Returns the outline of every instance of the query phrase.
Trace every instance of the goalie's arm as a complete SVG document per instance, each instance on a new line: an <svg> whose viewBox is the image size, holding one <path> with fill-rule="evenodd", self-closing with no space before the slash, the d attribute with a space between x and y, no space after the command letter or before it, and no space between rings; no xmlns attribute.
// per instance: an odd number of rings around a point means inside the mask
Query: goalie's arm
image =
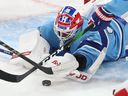
<svg viewBox="0 0 128 96"><path fill-rule="evenodd" d="M101 38L100 37L98 41L98 38L96 41L94 37L92 37L92 40L86 40L82 41L80 45L79 44L79 48L73 53L76 54L82 55L82 56L76 56L74 55L79 63L79 67L78 70L80 71L79 74L77 75L74 73L76 75L72 76L74 80L75 79L84 82L85 82L91 78L94 73L95 75L95 73L99 68L103 61L107 52L107 50L108 42L107 37L105 33L101 31L102 32L99 32L101 35L100 34ZM86 77L84 80L80 80L82 78L75 78L80 76L77 76L79 75ZM90 34L94 34L92 33L88 33L91 35L89 36L94 36ZM98 33L97 31L97 36L98 34ZM82 57L83 55L84 57ZM84 58L84 62L83 60Z"/></svg>
<svg viewBox="0 0 128 96"><path fill-rule="evenodd" d="M67 78L77 81L82 82L86 82L91 79L93 75L94 75L101 65L104 59L106 54L107 48L104 47L102 51L100 52L98 57L97 58L89 68L85 71L84 71L87 67L86 63L87 65L86 57L84 57L84 56L79 54L78 56L78 54L76 55L77 54L74 55L79 64L79 68L78 66L77 70L71 72L67 77Z"/></svg>

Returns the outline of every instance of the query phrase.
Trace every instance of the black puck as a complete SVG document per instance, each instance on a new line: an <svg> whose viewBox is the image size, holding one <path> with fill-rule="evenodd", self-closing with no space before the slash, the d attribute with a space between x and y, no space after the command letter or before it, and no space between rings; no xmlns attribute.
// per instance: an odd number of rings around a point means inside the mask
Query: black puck
<svg viewBox="0 0 128 96"><path fill-rule="evenodd" d="M50 86L51 85L51 81L49 80L43 80L42 82L43 86Z"/></svg>

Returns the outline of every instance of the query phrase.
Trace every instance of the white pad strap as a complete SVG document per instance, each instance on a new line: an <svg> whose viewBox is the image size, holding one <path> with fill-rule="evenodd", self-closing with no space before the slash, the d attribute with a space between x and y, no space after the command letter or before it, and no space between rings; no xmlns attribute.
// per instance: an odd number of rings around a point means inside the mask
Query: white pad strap
<svg viewBox="0 0 128 96"><path fill-rule="evenodd" d="M128 22L128 11L122 15L121 18L122 18Z"/></svg>
<svg viewBox="0 0 128 96"><path fill-rule="evenodd" d="M99 56L98 57L92 65L87 71L88 74L94 75L97 70L98 70L104 59L106 55L107 49L105 46L102 51L101 51Z"/></svg>

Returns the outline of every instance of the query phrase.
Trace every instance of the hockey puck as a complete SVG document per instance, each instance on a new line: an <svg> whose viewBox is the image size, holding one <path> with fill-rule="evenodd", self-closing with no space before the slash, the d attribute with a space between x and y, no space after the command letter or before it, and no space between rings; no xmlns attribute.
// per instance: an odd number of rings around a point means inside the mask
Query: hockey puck
<svg viewBox="0 0 128 96"><path fill-rule="evenodd" d="M49 80L43 80L42 83L43 86L50 86L51 85L51 81Z"/></svg>

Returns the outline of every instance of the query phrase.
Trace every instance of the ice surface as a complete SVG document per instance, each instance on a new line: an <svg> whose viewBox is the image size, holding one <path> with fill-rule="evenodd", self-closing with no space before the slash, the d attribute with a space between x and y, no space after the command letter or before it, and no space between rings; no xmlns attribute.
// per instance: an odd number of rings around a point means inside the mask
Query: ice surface
<svg viewBox="0 0 128 96"><path fill-rule="evenodd" d="M85 83L80 83L65 79L59 78L50 78L51 81L52 79L52 85L48 87L44 86L42 86L42 80L47 79L49 78L42 72L38 70L33 73L19 83L12 83L1 80L0 81L0 96L112 96L112 90L114 87L128 78L127 72L128 64L124 59L115 62L111 62L103 63L103 64L100 68L100 69L89 82ZM0 34L0 39L2 40L17 50L18 42L19 35L25 33L37 28L37 27L46 23L47 23L47 20L50 20L62 6L66 5L70 2L72 6L75 6L79 8L83 4L83 0L0 0ZM4 56L4 54L0 53L0 69L4 70L8 72L16 74L21 74L28 70L24 68L20 65L8 65L9 56Z"/></svg>
<svg viewBox="0 0 128 96"><path fill-rule="evenodd" d="M99 74L95 75L89 82L85 83L80 83L69 80L58 78L50 78L51 82L52 80L52 85L47 87L46 86L42 86L42 80L49 79L44 73L38 70L33 73L26 78L22 81L19 83L12 83L1 80L0 81L0 90L1 96L43 96L59 96L57 95L66 96L81 96L85 95L92 96L112 96L112 89L118 84L122 82L115 79L112 79L112 76L110 74L116 74L116 72L106 71L109 73L106 75L107 74L104 75L104 73L105 73L104 71L109 69L100 69L99 71L103 72L104 72ZM25 71L28 71L22 67L18 65L9 65L5 62L9 62L1 58L0 63L0 67L1 69L11 73L17 74L21 74L25 72ZM104 79L107 77L109 77L109 79ZM117 74L120 75L121 77L121 74ZM108 75L110 75L111 76L107 76ZM115 70L114 67L113 69ZM100 78L97 77L99 76Z"/></svg>

